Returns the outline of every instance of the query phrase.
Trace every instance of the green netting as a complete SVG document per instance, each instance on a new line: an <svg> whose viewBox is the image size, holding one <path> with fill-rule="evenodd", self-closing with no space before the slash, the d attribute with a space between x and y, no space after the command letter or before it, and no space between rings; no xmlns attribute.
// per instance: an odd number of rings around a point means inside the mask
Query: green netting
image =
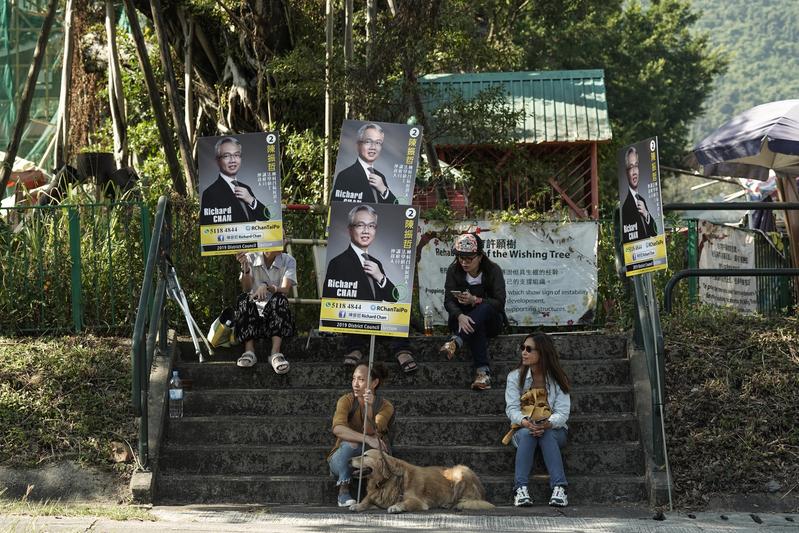
<svg viewBox="0 0 799 533"><path fill-rule="evenodd" d="M0 150L5 150L10 140L19 105L47 7L46 0L0 0ZM17 156L37 163L41 160L54 133L54 123L58 106L63 46L63 14L56 17L45 52L44 60L39 74L29 117Z"/></svg>

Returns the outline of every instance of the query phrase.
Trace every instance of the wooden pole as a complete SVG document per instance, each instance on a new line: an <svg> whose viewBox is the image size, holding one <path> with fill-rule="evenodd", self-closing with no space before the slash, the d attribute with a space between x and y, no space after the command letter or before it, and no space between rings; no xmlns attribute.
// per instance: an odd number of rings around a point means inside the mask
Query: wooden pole
<svg viewBox="0 0 799 533"><path fill-rule="evenodd" d="M71 98L70 89L71 88L74 39L74 31L72 23L73 17L73 0L67 0L65 8L64 27L64 42L58 113L58 118L56 132L57 141L55 147L55 169L61 169L67 162L69 142L70 102Z"/></svg>
<svg viewBox="0 0 799 533"><path fill-rule="evenodd" d="M123 88L121 78L117 45L116 40L116 13L114 7L113 0L106 0L106 16L105 23L107 36L109 69L108 74L109 102L112 119L114 143L114 155L117 168L123 168L128 166L127 122Z"/></svg>
<svg viewBox="0 0 799 533"><path fill-rule="evenodd" d="M792 261L794 267L799 269L799 211L793 210L784 210L789 239ZM782 202L799 202L799 190L797 190L796 178L792 176L786 176L778 173L777 175L778 193ZM794 304L799 306L799 281L794 278Z"/></svg>
<svg viewBox="0 0 799 533"><path fill-rule="evenodd" d="M324 144L324 169L323 192L322 204L329 205L330 178L332 173L332 104L331 89L332 67L333 25L333 11L332 0L326 0L326 37L325 60L325 104L324 129L325 133Z"/></svg>
<svg viewBox="0 0 799 533"><path fill-rule="evenodd" d="M184 67L184 96L185 104L184 113L185 121L189 143L192 148L192 155L194 155L195 139L194 127L193 90L192 82L193 58L194 22L188 13L181 20L185 20L184 27L185 52Z"/></svg>
<svg viewBox="0 0 799 533"><path fill-rule="evenodd" d="M35 91L36 83L43 61L45 51L58 5L58 0L50 0L46 17L43 22L42 29L35 48L32 62L27 75L26 84L23 91L22 98L12 132L11 138L6 149L6 156L0 168L0 191L4 191L11 176L13 165L17 155L23 132L28 121L31 104Z"/></svg>
<svg viewBox="0 0 799 533"><path fill-rule="evenodd" d="M150 62L144 38L138 22L137 14L131 0L124 0L125 7L131 28L131 33L135 43L137 55L141 69L144 74L148 95L153 108L153 112L162 142L166 161L172 176L173 185L177 193L182 196L187 196L187 189L176 153L174 148L163 105L161 101Z"/></svg>
<svg viewBox="0 0 799 533"><path fill-rule="evenodd" d="M178 92L174 69L163 19L163 10L160 0L150 0L150 3L155 31L159 45L159 50L165 77L168 101L178 138L178 142L187 181L187 192L190 197L194 196L194 186L198 181L188 135L178 99Z"/></svg>
<svg viewBox="0 0 799 533"><path fill-rule="evenodd" d="M346 75L351 67L353 58L353 13L354 11L353 0L345 0L345 24L344 47L344 70ZM353 118L353 100L350 90L345 95L345 117L349 119Z"/></svg>

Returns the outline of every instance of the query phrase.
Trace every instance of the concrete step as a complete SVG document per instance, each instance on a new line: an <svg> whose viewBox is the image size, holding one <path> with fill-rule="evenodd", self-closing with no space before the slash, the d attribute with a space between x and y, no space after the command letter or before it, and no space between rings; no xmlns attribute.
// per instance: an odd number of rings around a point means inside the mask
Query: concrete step
<svg viewBox="0 0 799 533"><path fill-rule="evenodd" d="M343 394L344 390L305 388L286 389L189 390L185 393L184 406L184 417L216 415L236 416L241 415L266 415L289 416L325 412L331 415L337 400ZM439 416L470 413L481 415L504 414L504 387L478 392L464 389L452 390L420 389L409 390L387 388L380 392L393 403L398 416ZM571 392L571 414L634 412L633 389L631 385L616 386L584 387Z"/></svg>
<svg viewBox="0 0 799 533"><path fill-rule="evenodd" d="M212 445L168 446L161 453L159 466L163 472L250 475L325 475L330 471L326 459L332 446L272 446L264 445L250 446L234 444L230 445ZM395 446L392 451L395 456L419 466L465 464L481 475L512 474L514 469L515 447L511 446ZM622 443L586 444L569 444L563 451L565 470L575 475L590 474L642 474L643 460L639 443L635 442ZM542 460L537 460L536 472L546 473Z"/></svg>
<svg viewBox="0 0 799 533"><path fill-rule="evenodd" d="M626 339L621 335L612 335L595 332L551 333L562 360L581 359L611 359L623 357L625 353ZM307 336L285 339L282 350L290 360L330 362L341 360L348 342L341 336L311 337L310 343ZM519 346L525 335L505 335L489 340L489 352L495 361L519 362L520 356ZM418 361L425 362L441 361L442 357L438 350L448 337L441 335L432 337L418 336L409 337ZM393 353L390 349L391 338L376 338L375 360L394 363ZM235 360L242 353L242 347L215 349L215 355L208 361ZM194 348L190 338L180 338L178 344L179 352L184 361L196 361ZM260 344L257 355L268 354L268 345ZM467 361L471 360L467 349L456 357ZM365 346L369 346L369 336L363 336Z"/></svg>
<svg viewBox="0 0 799 533"><path fill-rule="evenodd" d="M186 417L179 419L170 419L166 432L169 445L212 445L237 444L242 446L263 445L313 445L332 446L335 440L332 435L330 417L292 417L288 419L284 416L222 416ZM437 417L423 416L397 417L393 431L393 446L418 445L450 446L455 445L497 446L510 427L505 415L475 417L446 415ZM569 441L573 444L589 444L636 441L638 437L637 422L632 414L594 416L576 415L569 418Z"/></svg>
<svg viewBox="0 0 799 533"><path fill-rule="evenodd" d="M284 389L302 387L346 389L351 381L352 369L336 363L298 360L289 362L293 365L287 375L276 375L267 359L262 359L254 368L238 368L233 361L209 362L205 363L183 362L175 367L182 378L192 379L192 390L207 389ZM463 361L438 361L421 363L418 371L412 374L403 374L395 361L388 367L390 375L384 386L402 389L464 387L472 382L474 375L471 363ZM630 368L628 359L567 360L563 362L564 369L575 387L594 385L622 385L630 382ZM502 361L493 365L493 388L505 388L507 374L518 366L516 362Z"/></svg>
<svg viewBox="0 0 799 533"><path fill-rule="evenodd" d="M172 473L159 473L156 504L252 503L257 504L315 504L335 506L336 491L334 481L327 475L311 476L222 475ZM617 475L568 476L569 483L568 492L570 505L625 502L639 502L645 500L645 484L643 476ZM488 500L496 504L505 505L512 500L512 475L500 476L481 476ZM535 503L548 502L550 491L547 475L533 475L530 480L530 493Z"/></svg>

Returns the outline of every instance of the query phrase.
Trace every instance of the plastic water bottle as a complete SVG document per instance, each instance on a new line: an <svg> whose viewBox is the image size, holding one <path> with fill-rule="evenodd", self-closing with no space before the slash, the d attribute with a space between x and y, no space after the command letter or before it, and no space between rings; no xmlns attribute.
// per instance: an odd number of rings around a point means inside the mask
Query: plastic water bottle
<svg viewBox="0 0 799 533"><path fill-rule="evenodd" d="M425 306L424 319L424 336L433 336L433 314L431 306Z"/></svg>
<svg viewBox="0 0 799 533"><path fill-rule="evenodd" d="M183 415L183 390L181 381L178 375L178 371L174 370L172 374L172 377L169 383L169 414L170 418L181 418Z"/></svg>

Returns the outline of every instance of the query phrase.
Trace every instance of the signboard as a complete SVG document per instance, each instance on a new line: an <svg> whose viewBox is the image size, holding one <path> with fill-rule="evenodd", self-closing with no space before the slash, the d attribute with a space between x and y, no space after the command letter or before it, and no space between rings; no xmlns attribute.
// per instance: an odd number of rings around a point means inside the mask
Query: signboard
<svg viewBox="0 0 799 533"><path fill-rule="evenodd" d="M755 268L755 245L753 233L735 228L717 225L702 220L699 225L699 269L744 269ZM745 277L725 276L723 277L699 277L699 297L702 302L722 307L726 306L733 307L745 312L754 313L758 311L757 284L755 277Z"/></svg>
<svg viewBox="0 0 799 533"><path fill-rule="evenodd" d="M598 225L595 221L563 223L553 222L526 223L515 225L505 223L484 221L471 221L446 229L439 223L420 223L421 255L418 276L421 309L432 308L435 324L447 324L447 313L443 306L445 274L453 259L452 242L457 234L479 226L487 258L501 266L505 280L507 297L505 310L511 325L524 326L585 324L593 322L597 297L597 249Z"/></svg>
<svg viewBox="0 0 799 533"><path fill-rule="evenodd" d="M331 206L329 235L320 316L320 331L402 337L406 337L409 331L414 273L418 210L414 207L390 204L333 202Z"/></svg>
<svg viewBox="0 0 799 533"><path fill-rule="evenodd" d="M622 238L625 268L627 277L668 268L667 260L662 208L657 137L655 137L625 147L618 152L618 187L620 203Z"/></svg>
<svg viewBox="0 0 799 533"><path fill-rule="evenodd" d="M411 205L422 140L422 130L420 126L401 124L345 120L342 125L339 149L335 167L335 177L331 195L331 202L373 203Z"/></svg>
<svg viewBox="0 0 799 533"><path fill-rule="evenodd" d="M280 186L280 154L278 132L267 132L215 137L203 137L198 140L199 185L201 194L200 215L201 256L234 254L241 250L252 251L283 250L283 233Z"/></svg>

